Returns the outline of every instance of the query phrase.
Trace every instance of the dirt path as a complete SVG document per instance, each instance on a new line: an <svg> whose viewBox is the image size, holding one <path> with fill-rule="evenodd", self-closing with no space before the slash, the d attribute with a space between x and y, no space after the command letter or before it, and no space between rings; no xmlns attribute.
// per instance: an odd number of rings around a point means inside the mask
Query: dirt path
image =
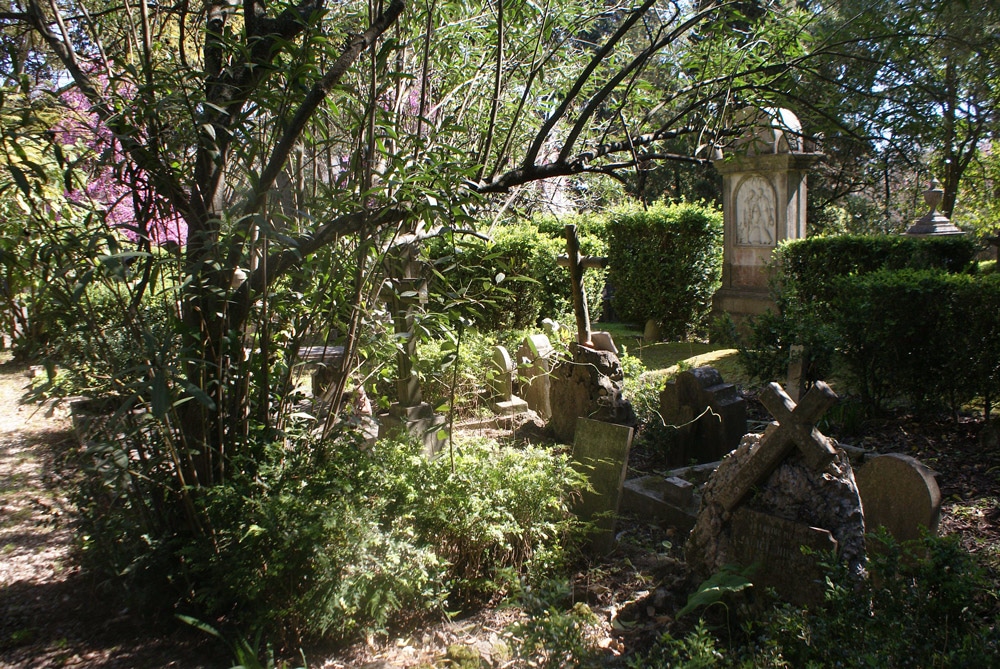
<svg viewBox="0 0 1000 669"><path fill-rule="evenodd" d="M142 627L128 610L117 610L99 596L94 583L76 564L74 553L74 512L64 493L66 471L64 454L77 446L66 410L20 403L29 381L26 367L11 362L8 354L0 354L0 668L90 667L107 669L184 667L189 668L218 666L214 651L206 650L205 641L186 629L152 630Z"/></svg>

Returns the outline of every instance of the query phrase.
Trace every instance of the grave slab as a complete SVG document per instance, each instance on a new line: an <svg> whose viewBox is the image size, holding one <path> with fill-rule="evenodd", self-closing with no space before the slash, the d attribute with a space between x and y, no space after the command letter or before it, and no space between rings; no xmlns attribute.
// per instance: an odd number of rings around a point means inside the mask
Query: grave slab
<svg viewBox="0 0 1000 669"><path fill-rule="evenodd" d="M574 465L587 479L590 489L583 492L574 512L583 520L594 522L597 530L589 541L591 551L597 554L606 554L614 548L616 518L620 507L629 451L633 436L633 428L584 418L578 418L572 457Z"/></svg>
<svg viewBox="0 0 1000 669"><path fill-rule="evenodd" d="M689 532L695 523L700 502L697 495L693 495L689 505L679 506L665 500L666 479L653 475L626 480L624 486L621 507L622 513L627 513L674 528L683 533Z"/></svg>

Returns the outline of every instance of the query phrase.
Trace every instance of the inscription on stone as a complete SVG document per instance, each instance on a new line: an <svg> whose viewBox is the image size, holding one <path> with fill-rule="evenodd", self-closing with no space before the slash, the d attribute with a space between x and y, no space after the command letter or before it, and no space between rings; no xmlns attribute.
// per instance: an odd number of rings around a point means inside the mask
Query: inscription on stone
<svg viewBox="0 0 1000 669"><path fill-rule="evenodd" d="M825 589L825 573L818 564L838 551L838 543L830 531L795 522L746 508L741 508L732 514L731 524L733 560L742 565L756 567L749 579L759 588L774 588L782 598L798 603L818 603L822 600Z"/></svg>

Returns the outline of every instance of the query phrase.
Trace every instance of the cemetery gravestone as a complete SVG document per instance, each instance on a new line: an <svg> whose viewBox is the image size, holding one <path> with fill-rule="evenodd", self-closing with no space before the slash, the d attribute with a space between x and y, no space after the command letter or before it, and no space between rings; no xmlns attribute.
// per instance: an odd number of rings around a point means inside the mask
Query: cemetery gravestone
<svg viewBox="0 0 1000 669"><path fill-rule="evenodd" d="M543 334L526 336L517 352L519 364L519 377L521 384L521 393L529 409L536 412L542 419L547 420L552 416L552 412L550 400L550 388L551 358L554 350L547 336Z"/></svg>
<svg viewBox="0 0 1000 669"><path fill-rule="evenodd" d="M604 555L614 548L616 519L619 509L633 432L633 428L579 417L573 449L573 464L585 476L591 489L583 491L574 512L583 520L594 522L597 530L590 540L590 547L593 552Z"/></svg>
<svg viewBox="0 0 1000 669"><path fill-rule="evenodd" d="M865 556L864 521L861 502L846 453L836 450L832 441L816 429L815 423L836 400L836 395L823 382L817 382L797 407L776 382L766 388L760 399L779 422L768 427L763 435L746 434L739 447L723 460L702 491L702 507L685 549L692 571L706 578L728 564L757 565L750 578L759 587L774 587L780 596L796 604L820 602L826 585L817 561L827 556L803 555L802 546L822 552L836 551L855 573L860 573Z"/></svg>
<svg viewBox="0 0 1000 669"><path fill-rule="evenodd" d="M920 462L909 456L894 453L869 458L856 472L856 479L864 510L866 528L871 531L883 526L897 542L901 543L920 539L923 532L933 533L937 530L941 508L941 493L932 472Z"/></svg>
<svg viewBox="0 0 1000 669"><path fill-rule="evenodd" d="M717 370L711 367L705 366L681 372L676 379L667 383L660 396L660 412L665 423L677 427L675 448L671 454L671 465L689 464L692 460L702 463L720 460L722 456L736 448L747 430L746 401L738 394L735 385L725 383Z"/></svg>
<svg viewBox="0 0 1000 669"><path fill-rule="evenodd" d="M490 371L490 387L492 395L492 408L496 414L513 415L525 411L528 407L527 403L513 393L515 366L504 346L495 346L491 363L492 367Z"/></svg>
<svg viewBox="0 0 1000 669"><path fill-rule="evenodd" d="M609 351L597 350L574 343L570 344L571 358L559 361L554 367L550 382L550 400L552 415L548 425L556 437L564 443L572 443L577 425L577 419L583 417L623 425L632 425L635 421L635 415L630 402L623 397L624 375L618 356Z"/></svg>
<svg viewBox="0 0 1000 669"><path fill-rule="evenodd" d="M559 262L570 267L574 306L578 328L577 341L570 344L570 359L560 361L554 366L550 384L550 400L552 411L549 427L558 439L566 443L573 442L578 417L582 417L626 425L634 424L635 416L630 403L623 396L624 374L613 342L609 334L605 333L595 341L592 336L586 297L581 275L587 267L603 267L606 259L580 256L575 225L566 225L567 253Z"/></svg>
<svg viewBox="0 0 1000 669"><path fill-rule="evenodd" d="M782 240L806 238L806 172L822 155L809 152L803 139L799 119L788 109L778 109L769 114L753 110L743 115L748 131L737 143L732 154L717 159L713 163L723 178L724 249L722 285L713 298L714 312L730 314L738 323L750 315L757 315L774 306L768 292L769 269L768 264L773 250Z"/></svg>

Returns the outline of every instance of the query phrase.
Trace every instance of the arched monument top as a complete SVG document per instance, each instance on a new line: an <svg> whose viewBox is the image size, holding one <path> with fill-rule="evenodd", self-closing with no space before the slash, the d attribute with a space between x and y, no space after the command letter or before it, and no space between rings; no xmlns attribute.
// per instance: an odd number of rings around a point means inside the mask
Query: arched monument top
<svg viewBox="0 0 1000 669"><path fill-rule="evenodd" d="M743 134L734 142L733 153L751 156L757 155L803 153L803 144L802 126L797 116L791 110L784 108L769 108L765 109L745 108L738 112L734 121L735 125L745 127Z"/></svg>

